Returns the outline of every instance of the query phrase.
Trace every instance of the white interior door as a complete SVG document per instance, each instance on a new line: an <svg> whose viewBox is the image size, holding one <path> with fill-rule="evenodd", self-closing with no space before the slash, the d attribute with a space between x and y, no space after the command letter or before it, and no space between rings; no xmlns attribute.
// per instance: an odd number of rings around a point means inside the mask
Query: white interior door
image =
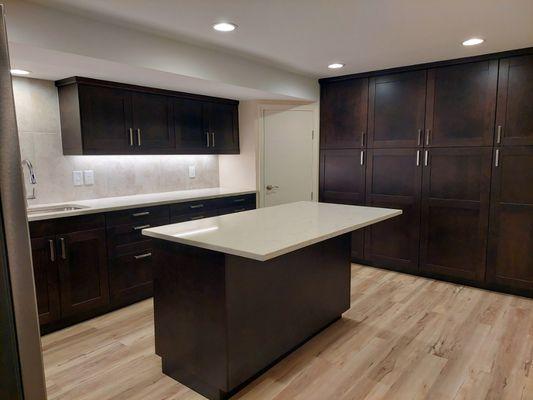
<svg viewBox="0 0 533 400"><path fill-rule="evenodd" d="M263 170L263 206L270 206L304 200L313 200L313 156L314 148L313 143L314 137L313 110L263 110L264 161Z"/></svg>

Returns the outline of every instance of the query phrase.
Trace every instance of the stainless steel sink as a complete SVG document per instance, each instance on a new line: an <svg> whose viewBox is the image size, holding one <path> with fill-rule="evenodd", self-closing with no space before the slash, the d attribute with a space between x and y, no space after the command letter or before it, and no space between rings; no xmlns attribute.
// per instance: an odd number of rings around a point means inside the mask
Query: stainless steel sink
<svg viewBox="0 0 533 400"><path fill-rule="evenodd" d="M27 211L29 215L36 214L44 214L49 213L62 212L78 210L88 208L87 206L82 206L74 204L67 204L63 205L47 207L33 207L27 210Z"/></svg>

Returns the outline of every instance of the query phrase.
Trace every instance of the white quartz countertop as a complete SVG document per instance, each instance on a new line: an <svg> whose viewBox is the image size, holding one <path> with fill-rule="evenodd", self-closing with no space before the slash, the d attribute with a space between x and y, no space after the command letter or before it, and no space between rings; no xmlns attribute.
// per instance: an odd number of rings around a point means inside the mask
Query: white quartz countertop
<svg viewBox="0 0 533 400"><path fill-rule="evenodd" d="M303 201L198 220L145 229L141 232L147 236L257 260L264 261L357 229L400 215L402 210Z"/></svg>
<svg viewBox="0 0 533 400"><path fill-rule="evenodd" d="M168 204L238 195L255 193L255 190L245 189L215 188L210 188L206 189L186 190L159 193L114 197L76 201L62 203L42 204L28 207L28 221L34 221L74 216L133 208ZM57 207L67 207L70 206L77 206L82 208L68 211L55 211L51 212L45 210Z"/></svg>

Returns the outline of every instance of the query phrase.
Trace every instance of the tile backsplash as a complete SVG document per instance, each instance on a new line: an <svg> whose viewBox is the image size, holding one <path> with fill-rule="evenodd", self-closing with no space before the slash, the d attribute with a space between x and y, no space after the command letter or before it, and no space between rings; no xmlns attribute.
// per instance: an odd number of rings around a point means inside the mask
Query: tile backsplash
<svg viewBox="0 0 533 400"><path fill-rule="evenodd" d="M21 159L29 159L33 164L37 180L35 187L36 200L29 200L29 204L38 204L158 192L215 187L219 186L218 156L214 155L116 156L63 156L62 151L58 98L56 87L52 81L23 78L13 78L13 85L21 151ZM74 186L72 176L73 170L94 170L95 183L90 186ZM192 180L188 176L189 165L195 165L196 175ZM31 191L26 167L24 172L26 191Z"/></svg>

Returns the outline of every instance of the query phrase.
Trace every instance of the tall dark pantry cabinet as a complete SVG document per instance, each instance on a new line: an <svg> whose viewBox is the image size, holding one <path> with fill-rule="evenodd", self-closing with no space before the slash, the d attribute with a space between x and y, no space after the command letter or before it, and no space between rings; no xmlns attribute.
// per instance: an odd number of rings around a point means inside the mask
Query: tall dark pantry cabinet
<svg viewBox="0 0 533 400"><path fill-rule="evenodd" d="M352 257L354 261L404 272L533 296L533 48L515 51L321 80L321 136L320 201L403 209L402 216L355 233L352 239Z"/></svg>

